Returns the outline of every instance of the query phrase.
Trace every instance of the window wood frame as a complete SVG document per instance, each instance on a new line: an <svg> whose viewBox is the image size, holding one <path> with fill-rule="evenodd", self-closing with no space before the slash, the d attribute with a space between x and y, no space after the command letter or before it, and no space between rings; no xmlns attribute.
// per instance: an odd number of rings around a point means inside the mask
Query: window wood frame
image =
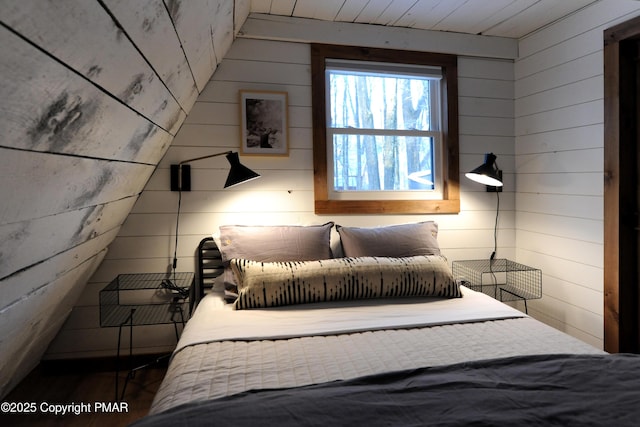
<svg viewBox="0 0 640 427"><path fill-rule="evenodd" d="M359 47L318 44L313 43L311 48L313 146L315 214L426 214L460 213L459 183L459 145L457 59L456 55ZM442 70L441 88L442 98L441 104L443 145L442 156L443 198L438 200L333 200L328 197L327 154L327 115L325 65L327 58L440 66Z"/></svg>

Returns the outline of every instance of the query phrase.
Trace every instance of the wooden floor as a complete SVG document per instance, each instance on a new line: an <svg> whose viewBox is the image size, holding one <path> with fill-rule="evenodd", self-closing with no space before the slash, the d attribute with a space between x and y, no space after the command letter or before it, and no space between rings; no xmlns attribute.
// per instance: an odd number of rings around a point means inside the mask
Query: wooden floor
<svg viewBox="0 0 640 427"><path fill-rule="evenodd" d="M83 426L106 426L113 427L126 426L147 414L154 396L166 371L166 363L161 363L136 371L134 378L129 381L122 402L126 402L126 412L108 412L106 405L115 403L115 370L94 369L62 367L54 364L40 365L17 386L2 402L35 403L37 410L35 414L0 414L1 424L5 426L62 426L66 427ZM56 404L64 405L73 403L84 404L84 412L79 414L54 415L41 412L41 408ZM126 377L126 372L119 375L120 391ZM76 405L76 410L81 411L80 405ZM101 407L107 410L101 411Z"/></svg>

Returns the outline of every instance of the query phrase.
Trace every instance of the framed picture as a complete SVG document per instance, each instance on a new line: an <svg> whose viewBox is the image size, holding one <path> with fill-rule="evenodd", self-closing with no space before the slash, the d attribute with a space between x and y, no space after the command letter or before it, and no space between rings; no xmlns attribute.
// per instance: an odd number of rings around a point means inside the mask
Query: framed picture
<svg viewBox="0 0 640 427"><path fill-rule="evenodd" d="M240 153L246 155L261 155L288 156L288 98L286 92L257 91L248 91L240 90L241 120L241 138Z"/></svg>

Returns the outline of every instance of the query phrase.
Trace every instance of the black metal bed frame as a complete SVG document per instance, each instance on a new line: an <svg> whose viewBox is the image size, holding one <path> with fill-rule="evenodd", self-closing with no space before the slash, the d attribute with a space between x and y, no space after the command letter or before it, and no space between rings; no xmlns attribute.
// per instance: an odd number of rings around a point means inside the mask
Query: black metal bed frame
<svg viewBox="0 0 640 427"><path fill-rule="evenodd" d="M198 266L197 267L196 280L190 300L192 304L191 310L193 310L200 300L204 297L206 290L212 288L216 278L222 274L224 270L221 253L212 237L206 237L201 240L198 246L197 251Z"/></svg>

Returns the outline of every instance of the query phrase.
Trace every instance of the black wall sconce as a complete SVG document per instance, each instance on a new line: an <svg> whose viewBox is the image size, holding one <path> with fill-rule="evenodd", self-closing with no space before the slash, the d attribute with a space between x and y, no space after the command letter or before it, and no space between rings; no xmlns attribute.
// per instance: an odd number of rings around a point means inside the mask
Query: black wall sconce
<svg viewBox="0 0 640 427"><path fill-rule="evenodd" d="M497 201L495 222L494 229L494 250L490 256L490 260L494 260L497 252L497 236L500 201L498 192L502 192L503 183L502 180L502 171L498 169L496 162L496 156L492 153L485 154L485 159L484 163L471 171L465 174L466 177L474 181L486 185L486 192L496 192Z"/></svg>
<svg viewBox="0 0 640 427"><path fill-rule="evenodd" d="M466 177L476 182L486 185L486 192L502 192L503 183L502 180L502 171L498 169L496 162L496 156L492 153L485 154L485 162L471 171L465 174Z"/></svg>
<svg viewBox="0 0 640 427"><path fill-rule="evenodd" d="M177 265L177 252L179 232L179 223L180 217L182 192L191 191L191 167L187 163L208 158L225 155L230 164L230 169L225 183L224 188L228 188L260 177L260 175L240 163L238 152L228 151L195 158L182 161L178 164L172 164L170 167L170 185L171 191L178 191L178 204L176 220L174 254L172 268L174 275ZM166 283L172 284L171 279Z"/></svg>
<svg viewBox="0 0 640 427"><path fill-rule="evenodd" d="M224 188L226 188L260 177L260 175L240 163L238 153L231 151L223 152L182 161L177 164L172 164L170 167L171 178L170 179L171 191L191 191L191 167L188 163L195 161L218 156L225 155L230 164L230 168Z"/></svg>

